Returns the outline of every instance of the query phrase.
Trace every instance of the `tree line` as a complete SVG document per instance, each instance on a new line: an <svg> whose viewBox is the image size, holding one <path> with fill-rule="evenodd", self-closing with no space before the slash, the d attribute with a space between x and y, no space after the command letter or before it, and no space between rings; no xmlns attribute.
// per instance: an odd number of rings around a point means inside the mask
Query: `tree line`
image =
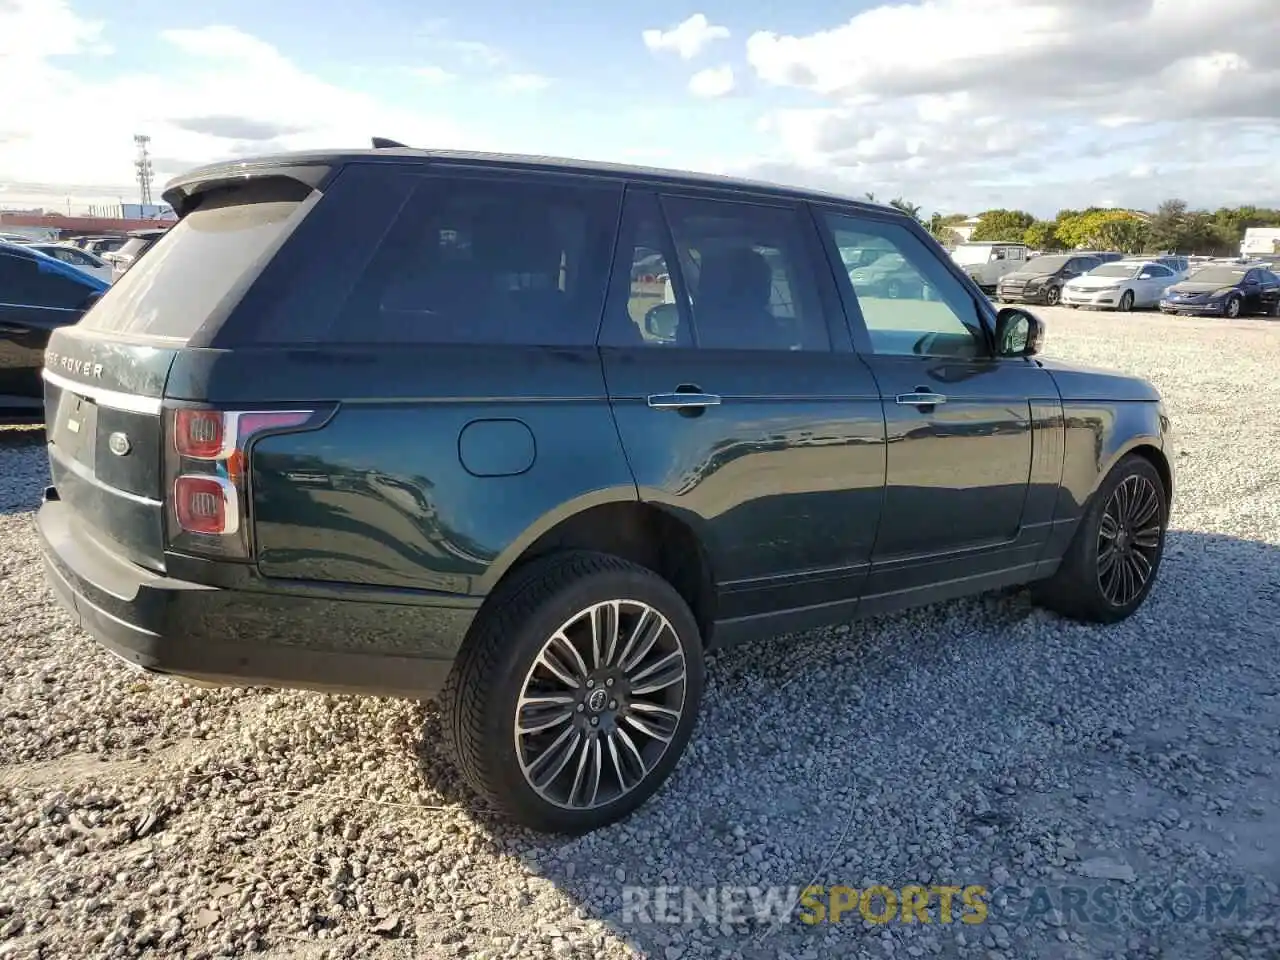
<svg viewBox="0 0 1280 960"><path fill-rule="evenodd" d="M1154 214L1147 215L1128 210L1095 207L1060 210L1053 220L1040 220L1027 211L996 209L980 213L981 221L972 234L972 241L1022 242L1034 249L1047 251L1086 248L1117 250L1126 253L1160 252L1225 256L1237 256L1247 227L1280 227L1280 210L1247 206L1209 210L1190 210L1186 201L1171 199L1161 203ZM969 217L961 213L945 215L935 213L925 224L933 236L948 247L961 240L954 228ZM897 197L890 204L920 220L919 207Z"/></svg>

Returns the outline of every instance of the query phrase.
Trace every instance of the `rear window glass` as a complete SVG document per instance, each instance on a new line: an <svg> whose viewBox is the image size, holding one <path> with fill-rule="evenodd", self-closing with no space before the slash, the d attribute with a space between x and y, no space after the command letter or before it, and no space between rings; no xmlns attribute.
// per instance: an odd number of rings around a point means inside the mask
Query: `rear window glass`
<svg viewBox="0 0 1280 960"><path fill-rule="evenodd" d="M184 340L190 339L210 317L233 304L310 207L309 189L290 180L267 180L211 194L200 206L177 223L111 287L81 323L83 327L97 331ZM147 241L133 237L119 252L131 253Z"/></svg>

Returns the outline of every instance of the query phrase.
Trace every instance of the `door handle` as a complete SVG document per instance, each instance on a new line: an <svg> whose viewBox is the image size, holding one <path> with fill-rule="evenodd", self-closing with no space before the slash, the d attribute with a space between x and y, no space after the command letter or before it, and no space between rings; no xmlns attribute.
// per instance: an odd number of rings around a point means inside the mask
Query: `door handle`
<svg viewBox="0 0 1280 960"><path fill-rule="evenodd" d="M703 408L720 405L721 401L721 396L698 392L673 392L649 395L647 399L648 407L661 410L668 409Z"/></svg>
<svg viewBox="0 0 1280 960"><path fill-rule="evenodd" d="M901 405L930 406L944 403L948 400L945 395L929 392L914 392L896 396L896 403Z"/></svg>

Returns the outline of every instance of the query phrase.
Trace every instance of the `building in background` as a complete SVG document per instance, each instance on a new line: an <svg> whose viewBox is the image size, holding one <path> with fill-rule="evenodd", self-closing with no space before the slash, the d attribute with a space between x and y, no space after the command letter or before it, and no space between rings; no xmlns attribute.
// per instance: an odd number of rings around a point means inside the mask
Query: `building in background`
<svg viewBox="0 0 1280 960"><path fill-rule="evenodd" d="M176 220L176 215L169 205L162 203L158 204L122 203L120 216L125 219L146 220Z"/></svg>

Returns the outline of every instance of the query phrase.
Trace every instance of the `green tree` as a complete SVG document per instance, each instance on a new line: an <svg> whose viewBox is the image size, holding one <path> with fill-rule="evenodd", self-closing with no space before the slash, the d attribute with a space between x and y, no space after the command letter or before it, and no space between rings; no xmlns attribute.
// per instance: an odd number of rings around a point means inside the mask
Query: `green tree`
<svg viewBox="0 0 1280 960"><path fill-rule="evenodd" d="M1057 238L1068 248L1080 248L1085 247L1117 250L1128 253L1136 253L1144 249L1148 241L1148 226L1142 218L1129 211L1096 209L1068 217L1058 222L1056 228Z"/></svg>
<svg viewBox="0 0 1280 960"><path fill-rule="evenodd" d="M1148 224L1148 238L1151 249L1161 251L1185 251L1186 245L1184 234L1187 216L1187 203L1179 199L1169 199L1160 204Z"/></svg>
<svg viewBox="0 0 1280 960"><path fill-rule="evenodd" d="M1062 245L1056 233L1057 223L1050 221L1036 221L1024 230L1023 241L1028 247L1037 250L1054 250L1061 249Z"/></svg>
<svg viewBox="0 0 1280 960"><path fill-rule="evenodd" d="M889 201L889 205L918 221L920 221L921 206L908 202L900 196Z"/></svg>
<svg viewBox="0 0 1280 960"><path fill-rule="evenodd" d="M1035 222L1035 218L1032 214L1018 210L994 209L981 214L980 222L973 232L972 239L976 241L1002 241L1019 242L1027 228Z"/></svg>

